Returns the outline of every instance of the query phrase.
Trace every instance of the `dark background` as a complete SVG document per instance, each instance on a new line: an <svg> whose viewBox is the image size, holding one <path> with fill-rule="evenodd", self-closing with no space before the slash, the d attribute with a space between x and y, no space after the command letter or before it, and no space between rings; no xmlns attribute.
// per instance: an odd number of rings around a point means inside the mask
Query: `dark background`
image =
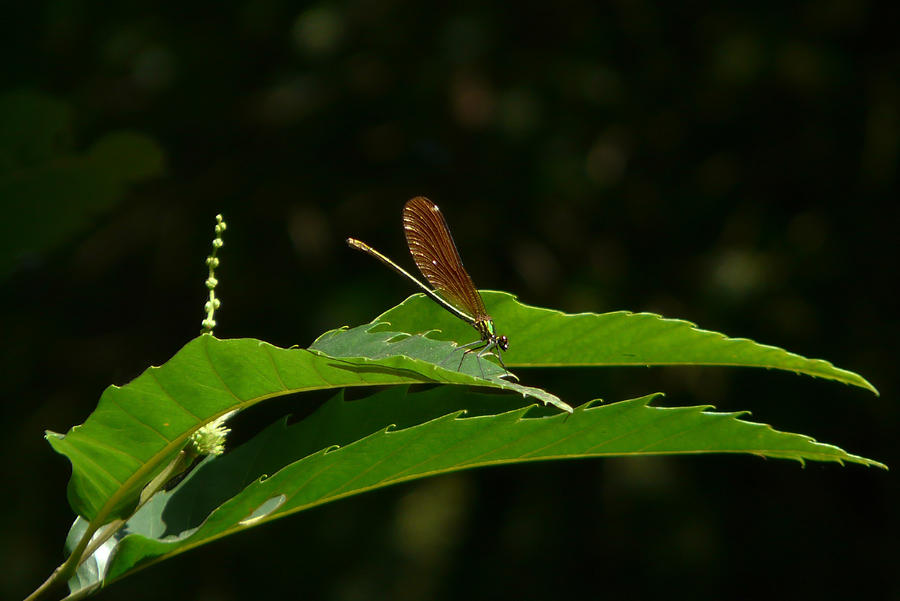
<svg viewBox="0 0 900 601"><path fill-rule="evenodd" d="M62 432L87 418L105 386L125 383L151 364L162 364L199 330L213 217L221 211L229 224L222 256L218 337L256 337L280 345L307 345L325 329L365 322L413 292L400 278L342 244L352 234L410 266L399 221L403 201L421 193L440 203L476 283L517 293L522 301L569 311L648 310L833 362L868 377L882 395L790 374L736 369L585 369L523 371L525 383L548 387L574 404L600 396L611 402L661 390L670 404L711 403L724 410L751 409L755 419L897 466L897 305L895 301L900 87L895 3L852 1L697 3L687 10L672 3L438 4L363 0L306 5L279 1L195 2L177 8L149 2L96 3L59 0L4 6L2 92L34 95L64 108L67 117L35 156L14 147L1 156L6 271L0 286L4 404L4 565L0 597L21 599L60 563L62 542L72 517L63 493L70 469L41 439L44 428ZM892 471L725 456L551 463L471 472L404 485L325 506L156 565L104 592L108 599L293 597L315 599L726 598L897 599L899 494ZM105 208L86 211L66 185L38 203L15 179L84 155L104 135L136 131L153 141L164 158L165 171L116 188ZM62 231L43 245L13 245L16 233L35 241L30 228ZM46 118L28 126L45 132Z"/></svg>

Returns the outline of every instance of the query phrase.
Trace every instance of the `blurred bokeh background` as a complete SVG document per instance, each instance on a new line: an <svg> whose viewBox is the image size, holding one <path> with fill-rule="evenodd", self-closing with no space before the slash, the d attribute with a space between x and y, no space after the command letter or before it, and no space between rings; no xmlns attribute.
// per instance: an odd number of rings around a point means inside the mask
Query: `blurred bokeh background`
<svg viewBox="0 0 900 601"><path fill-rule="evenodd" d="M834 0L691 5L647 1L441 4L363 0L305 3L257 0L173 4L52 0L4 5L5 58L0 68L0 321L5 427L1 597L22 598L60 562L63 538L72 518L64 497L69 465L42 441L44 428L62 432L86 418L106 385L126 383L149 365L163 363L200 330L208 250L216 212L229 224L221 259L217 335L305 346L326 329L366 322L413 292L400 278L342 243L351 234L410 266L399 219L404 200L423 193L442 205L472 276L481 287L509 290L526 302L568 311L647 310L833 362L868 377L881 394L759 369L584 369L523 371L523 381L552 389L574 404L598 397L613 401L665 390L667 403L753 411L753 418L897 466L897 353L898 159L900 150L899 11L893 2ZM153 567L103 593L107 599L294 597L314 599L775 598L898 599L898 492L897 477L881 470L734 457L697 457L555 463L471 472L401 486L318 508Z"/></svg>

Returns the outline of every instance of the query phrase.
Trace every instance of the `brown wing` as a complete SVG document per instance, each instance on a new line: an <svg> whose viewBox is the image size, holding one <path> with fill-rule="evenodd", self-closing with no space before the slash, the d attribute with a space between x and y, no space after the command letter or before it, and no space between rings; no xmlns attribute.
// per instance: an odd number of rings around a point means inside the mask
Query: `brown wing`
<svg viewBox="0 0 900 601"><path fill-rule="evenodd" d="M403 209L403 226L410 251L419 269L428 282L450 302L476 319L487 317L485 306L481 297L464 267L443 215L435 204L422 196L413 198L406 203Z"/></svg>

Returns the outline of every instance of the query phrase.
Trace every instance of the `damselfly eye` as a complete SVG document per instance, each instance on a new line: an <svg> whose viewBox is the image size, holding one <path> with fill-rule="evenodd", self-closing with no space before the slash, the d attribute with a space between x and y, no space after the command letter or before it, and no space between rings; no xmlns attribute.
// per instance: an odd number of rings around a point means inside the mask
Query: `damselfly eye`
<svg viewBox="0 0 900 601"><path fill-rule="evenodd" d="M499 337L498 344L499 348L503 351L505 351L508 349L509 343L507 336L503 335Z"/></svg>

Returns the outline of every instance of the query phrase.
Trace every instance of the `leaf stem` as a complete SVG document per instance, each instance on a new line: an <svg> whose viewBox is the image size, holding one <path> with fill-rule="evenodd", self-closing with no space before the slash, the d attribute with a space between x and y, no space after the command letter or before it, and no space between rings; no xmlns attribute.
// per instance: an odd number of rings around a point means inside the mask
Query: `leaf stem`
<svg viewBox="0 0 900 601"><path fill-rule="evenodd" d="M90 524L73 551L65 561L55 569L45 582L27 597L24 601L34 601L48 593L50 588L61 585L72 577L76 569L127 523L127 519L120 518L106 524L100 525ZM192 443L176 455L172 460L142 491L137 505L129 518L139 510L174 477L187 469L198 455ZM71 600L80 598L79 593L90 591L90 586L65 598Z"/></svg>

